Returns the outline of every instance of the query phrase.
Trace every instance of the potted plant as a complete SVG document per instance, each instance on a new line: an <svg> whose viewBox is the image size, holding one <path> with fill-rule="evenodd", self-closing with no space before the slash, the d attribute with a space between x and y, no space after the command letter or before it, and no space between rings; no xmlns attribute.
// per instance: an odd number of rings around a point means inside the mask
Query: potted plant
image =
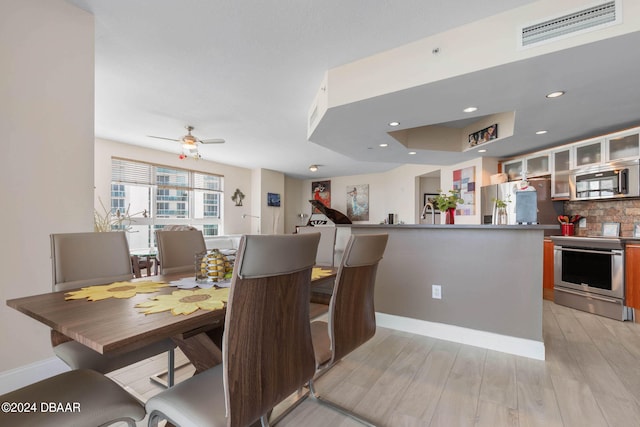
<svg viewBox="0 0 640 427"><path fill-rule="evenodd" d="M506 211L507 204L511 202L509 195L505 200L495 198L492 200L495 204L495 213L496 217L495 224L504 225L508 224L507 209Z"/></svg>
<svg viewBox="0 0 640 427"><path fill-rule="evenodd" d="M454 215L457 204L464 202L459 196L459 191L455 190L449 190L448 194L443 192L440 190L438 195L435 196L433 200L438 208L441 212L445 212L445 224L454 224Z"/></svg>

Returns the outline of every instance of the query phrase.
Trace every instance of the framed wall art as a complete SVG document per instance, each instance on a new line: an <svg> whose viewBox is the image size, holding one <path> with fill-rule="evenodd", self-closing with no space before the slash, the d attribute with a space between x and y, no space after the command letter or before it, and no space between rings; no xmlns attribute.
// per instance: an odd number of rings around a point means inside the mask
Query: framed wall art
<svg viewBox="0 0 640 427"><path fill-rule="evenodd" d="M424 193L423 196L423 203L422 207L424 208L424 207L428 202L432 204L434 208L434 213L440 213L434 198L440 194L436 193Z"/></svg>
<svg viewBox="0 0 640 427"><path fill-rule="evenodd" d="M453 171L453 190L459 191L459 197L464 201L460 204L458 204L456 211L456 215L475 215L475 166L470 167Z"/></svg>
<svg viewBox="0 0 640 427"><path fill-rule="evenodd" d="M353 185L347 186L346 194L347 196L347 217L352 221L369 221L369 184L363 184L361 185Z"/></svg>
<svg viewBox="0 0 640 427"><path fill-rule="evenodd" d="M494 124L483 129L473 133L469 134L468 140L469 148L498 138L498 124Z"/></svg>
<svg viewBox="0 0 640 427"><path fill-rule="evenodd" d="M311 183L312 200L317 200L323 203L327 207L331 207L331 180L326 180L324 181L315 181ZM320 213L316 208L312 208L312 213Z"/></svg>
<svg viewBox="0 0 640 427"><path fill-rule="evenodd" d="M278 207L280 207L280 194L276 193L267 193L267 206Z"/></svg>

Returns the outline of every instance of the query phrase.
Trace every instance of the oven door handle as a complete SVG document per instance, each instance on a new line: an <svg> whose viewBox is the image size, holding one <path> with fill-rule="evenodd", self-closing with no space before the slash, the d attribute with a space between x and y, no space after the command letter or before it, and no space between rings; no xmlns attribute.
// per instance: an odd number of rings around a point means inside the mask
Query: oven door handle
<svg viewBox="0 0 640 427"><path fill-rule="evenodd" d="M617 255L622 255L622 251L617 250L609 251L603 251L584 249L571 248L559 247L554 248L559 251L575 252L588 253L598 254L605 255L612 255L610 256Z"/></svg>
<svg viewBox="0 0 640 427"><path fill-rule="evenodd" d="M562 288L556 287L554 289L557 291L563 292L579 296L592 298L594 299L601 300L607 302L621 304L622 306L622 302L619 300L604 297L591 293L585 293L566 289Z"/></svg>

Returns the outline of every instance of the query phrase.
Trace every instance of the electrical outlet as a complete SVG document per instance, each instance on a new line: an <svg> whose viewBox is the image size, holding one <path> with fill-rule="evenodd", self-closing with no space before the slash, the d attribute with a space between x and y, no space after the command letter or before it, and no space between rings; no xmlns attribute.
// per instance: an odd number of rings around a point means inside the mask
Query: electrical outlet
<svg viewBox="0 0 640 427"><path fill-rule="evenodd" d="M441 285L432 285L432 298L435 299L442 299L442 294Z"/></svg>

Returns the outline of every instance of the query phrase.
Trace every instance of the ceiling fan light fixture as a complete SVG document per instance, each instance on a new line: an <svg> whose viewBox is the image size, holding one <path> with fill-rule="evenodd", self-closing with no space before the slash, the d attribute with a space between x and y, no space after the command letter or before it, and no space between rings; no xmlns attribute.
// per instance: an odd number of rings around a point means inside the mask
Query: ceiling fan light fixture
<svg viewBox="0 0 640 427"><path fill-rule="evenodd" d="M311 165L310 164L309 169L311 172L316 172L318 169L318 165Z"/></svg>
<svg viewBox="0 0 640 427"><path fill-rule="evenodd" d="M186 144L195 145L197 141L197 140L195 137L190 134L189 135L185 135L182 139L183 144L188 145Z"/></svg>

